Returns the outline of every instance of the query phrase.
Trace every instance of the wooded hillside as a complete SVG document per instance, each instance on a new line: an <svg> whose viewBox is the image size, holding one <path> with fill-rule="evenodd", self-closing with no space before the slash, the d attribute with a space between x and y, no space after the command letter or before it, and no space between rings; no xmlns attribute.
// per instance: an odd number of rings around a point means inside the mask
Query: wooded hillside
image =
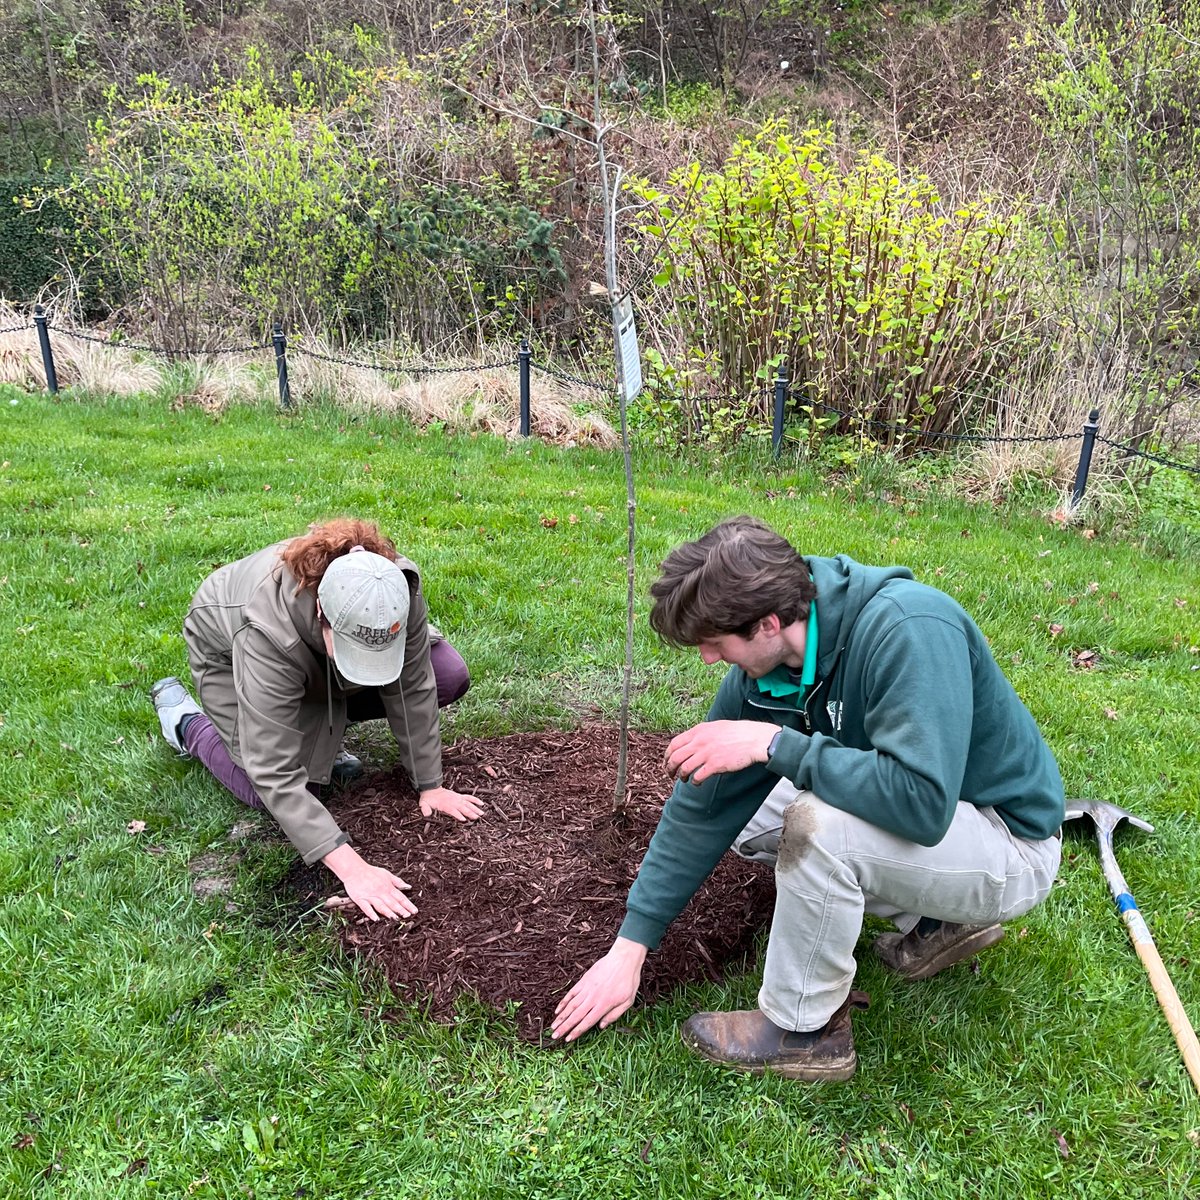
<svg viewBox="0 0 1200 1200"><path fill-rule="evenodd" d="M568 361L606 364L612 355L598 139L620 184L617 287L637 308L653 417L665 431L729 429L758 420L772 372L785 363L805 405L927 428L1001 427L1013 409L1063 427L1102 401L1138 443L1171 444L1187 426L1196 393L1200 294L1199 176L1200 8L1193 0L921 2L605 3L325 3L15 0L0 18L5 203L0 218L0 288L11 301L35 300L185 352L264 332L273 318L339 345L379 341L442 357L530 337Z"/></svg>

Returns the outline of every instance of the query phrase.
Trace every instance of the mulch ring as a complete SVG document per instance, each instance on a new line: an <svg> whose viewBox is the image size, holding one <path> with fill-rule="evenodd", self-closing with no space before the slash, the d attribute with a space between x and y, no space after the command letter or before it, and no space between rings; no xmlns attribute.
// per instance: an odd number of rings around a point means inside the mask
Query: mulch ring
<svg viewBox="0 0 1200 1200"><path fill-rule="evenodd" d="M488 807L480 821L465 823L421 817L415 795L402 769L371 776L327 803L366 861L387 867L411 884L419 913L411 923L335 917L342 946L379 967L398 996L425 1006L434 1019L452 1019L457 998L468 993L501 1013L514 1004L518 1035L539 1042L564 991L611 946L623 917L626 895L656 825L669 786L662 764L667 736L630 733L627 778L629 801L620 820L612 812L619 734L612 726L589 725L572 732L545 732L458 741L444 752L445 785L478 797ZM639 1000L651 1004L684 983L721 979L726 968L739 969L750 961L756 935L771 920L775 884L770 870L727 854L645 963ZM337 885L327 870L299 867L291 878L305 902L320 903Z"/></svg>

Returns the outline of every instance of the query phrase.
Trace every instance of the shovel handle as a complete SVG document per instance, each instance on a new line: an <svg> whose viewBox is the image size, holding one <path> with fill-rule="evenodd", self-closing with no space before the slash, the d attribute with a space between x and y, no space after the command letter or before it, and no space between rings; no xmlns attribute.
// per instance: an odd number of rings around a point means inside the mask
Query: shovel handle
<svg viewBox="0 0 1200 1200"><path fill-rule="evenodd" d="M1127 892L1118 899L1118 905L1136 951L1149 977L1158 1000L1170 1026L1196 1091L1200 1095L1200 1043L1144 920L1131 895Z"/></svg>

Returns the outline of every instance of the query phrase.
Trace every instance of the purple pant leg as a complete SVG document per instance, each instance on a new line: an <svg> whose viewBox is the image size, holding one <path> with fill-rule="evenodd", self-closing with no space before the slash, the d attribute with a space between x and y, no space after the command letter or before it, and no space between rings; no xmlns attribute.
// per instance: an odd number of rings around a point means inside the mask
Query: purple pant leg
<svg viewBox="0 0 1200 1200"><path fill-rule="evenodd" d="M233 761L211 720L203 713L187 722L183 738L185 750L197 760L229 791L242 803L254 809L265 810L265 806L255 791L245 771ZM308 788L315 795L319 794L319 785L309 783Z"/></svg>
<svg viewBox="0 0 1200 1200"><path fill-rule="evenodd" d="M197 760L229 791L242 803L254 809L264 810L265 806L255 791L245 771L233 761L211 720L201 713L187 723L183 739L186 751ZM449 705L462 697L470 687L469 672L464 660L449 642L440 640L431 643L431 663L435 676L439 708ZM351 720L361 720L384 715L377 692L368 692L351 699ZM315 796L320 794L319 785L310 782L308 788Z"/></svg>
<svg viewBox="0 0 1200 1200"><path fill-rule="evenodd" d="M454 647L447 640L438 640L431 643L430 656L436 682L439 709L445 707L461 698L468 691L470 684L469 672L464 660Z"/></svg>

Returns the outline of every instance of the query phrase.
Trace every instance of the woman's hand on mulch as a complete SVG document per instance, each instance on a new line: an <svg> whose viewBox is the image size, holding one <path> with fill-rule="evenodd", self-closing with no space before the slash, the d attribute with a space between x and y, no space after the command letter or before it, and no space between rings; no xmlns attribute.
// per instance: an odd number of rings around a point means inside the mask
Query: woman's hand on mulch
<svg viewBox="0 0 1200 1200"><path fill-rule="evenodd" d="M336 848L324 857L323 862L341 879L347 895L370 920L407 918L416 914L418 908L405 893L411 886L386 868L374 866L365 860L347 843Z"/></svg>
<svg viewBox="0 0 1200 1200"><path fill-rule="evenodd" d="M423 791L419 797L420 810L423 816L428 817L436 812L459 821L473 820L479 818L483 812L483 806L476 796L456 792L444 787Z"/></svg>

